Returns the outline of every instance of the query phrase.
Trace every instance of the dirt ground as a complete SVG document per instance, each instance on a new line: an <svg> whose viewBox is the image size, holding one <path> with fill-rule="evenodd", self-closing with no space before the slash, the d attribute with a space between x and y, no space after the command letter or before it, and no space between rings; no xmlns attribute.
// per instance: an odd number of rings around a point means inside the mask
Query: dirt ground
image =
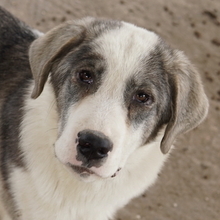
<svg viewBox="0 0 220 220"><path fill-rule="evenodd" d="M181 136L176 142L176 148L172 153L157 182L148 191L138 198L129 203L125 208L120 211L115 219L120 220L133 220L137 219L152 220L220 220L220 0L171 0L167 1L161 0L64 0L0 0L0 5L4 7L30 25L44 32L57 25L69 19L74 19L86 16L105 17L127 21L154 31L160 35L173 47L183 50L195 65L201 74L210 103L210 110L206 121L200 126L189 133Z"/></svg>

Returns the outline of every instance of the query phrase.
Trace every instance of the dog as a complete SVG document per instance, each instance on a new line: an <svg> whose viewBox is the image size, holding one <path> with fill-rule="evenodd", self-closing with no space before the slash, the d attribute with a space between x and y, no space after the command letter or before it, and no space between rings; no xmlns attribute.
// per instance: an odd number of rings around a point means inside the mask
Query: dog
<svg viewBox="0 0 220 220"><path fill-rule="evenodd" d="M113 218L115 213L133 198L138 196L154 183L171 150L177 136L198 126L207 115L208 103L199 74L187 58L182 52L172 48L154 33L126 22L87 17L79 20L68 21L44 34L32 29L1 7L0 12L0 159L0 220L105 220Z"/></svg>

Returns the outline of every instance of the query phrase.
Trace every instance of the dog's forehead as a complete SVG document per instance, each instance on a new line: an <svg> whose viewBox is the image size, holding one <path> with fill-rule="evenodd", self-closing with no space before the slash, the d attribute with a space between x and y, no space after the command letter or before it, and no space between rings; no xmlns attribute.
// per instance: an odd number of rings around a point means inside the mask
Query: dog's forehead
<svg viewBox="0 0 220 220"><path fill-rule="evenodd" d="M154 33L145 29L136 26L122 21L122 25L120 27L109 29L98 36L94 41L94 47L97 53L102 55L106 62L108 67L108 71L117 71L121 72L120 77L123 80L121 77L127 77L131 74L138 72L142 69L145 64L142 60L147 60L156 48L160 41L158 36Z"/></svg>
<svg viewBox="0 0 220 220"><path fill-rule="evenodd" d="M123 22L122 21L120 26L116 22L115 26L109 27L105 29L103 28L101 33L98 36L96 40L100 45L100 46L105 48L105 50L110 49L106 52L112 52L112 48L116 53L119 53L119 51L124 52L128 52L134 50L134 49L139 51L136 52L146 52L151 50L155 47L159 40L159 37L155 33L143 28L135 26L135 25L129 23ZM120 46L117 49L116 51L116 46Z"/></svg>

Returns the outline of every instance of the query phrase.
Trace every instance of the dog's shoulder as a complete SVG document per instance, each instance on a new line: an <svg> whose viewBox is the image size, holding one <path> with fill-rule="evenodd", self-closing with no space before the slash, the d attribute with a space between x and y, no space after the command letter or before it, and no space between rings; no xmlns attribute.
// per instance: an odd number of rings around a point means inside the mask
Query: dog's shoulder
<svg viewBox="0 0 220 220"><path fill-rule="evenodd" d="M15 151L18 149L17 145L19 134L19 128L22 118L23 113L22 108L26 93L27 93L26 89L30 86L32 77L29 61L28 54L29 46L37 37L33 31L27 26L4 9L0 7L0 126L0 150L2 155L14 156L16 158L20 153ZM12 126L15 132L10 132ZM7 133L11 135L11 137L8 136ZM3 157L7 160L6 156Z"/></svg>
<svg viewBox="0 0 220 220"><path fill-rule="evenodd" d="M36 33L24 23L12 15L7 11L1 7L0 8L0 67L0 90L1 96L6 96L5 92L11 90L14 86L19 84L19 82L23 81L28 78L32 78L30 69L29 65L28 52L30 44L34 41L37 37Z"/></svg>
<svg viewBox="0 0 220 220"><path fill-rule="evenodd" d="M36 37L35 33L26 24L15 17L9 12L3 8L1 6L0 9L0 51L1 51L7 47L13 46L17 44L28 43L32 42Z"/></svg>

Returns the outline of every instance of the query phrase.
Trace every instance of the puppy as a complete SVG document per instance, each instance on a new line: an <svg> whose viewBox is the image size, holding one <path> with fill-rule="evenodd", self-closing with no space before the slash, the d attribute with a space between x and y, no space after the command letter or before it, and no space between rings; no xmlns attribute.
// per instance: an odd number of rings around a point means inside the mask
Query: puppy
<svg viewBox="0 0 220 220"><path fill-rule="evenodd" d="M192 129L201 123L207 114L208 103L199 75L182 52L172 49L158 36L154 33L125 22L91 18L67 22L53 29L42 36L1 8L0 13L0 159L0 220L104 220L111 219L116 211L153 184L169 153L175 138L180 134Z"/></svg>

